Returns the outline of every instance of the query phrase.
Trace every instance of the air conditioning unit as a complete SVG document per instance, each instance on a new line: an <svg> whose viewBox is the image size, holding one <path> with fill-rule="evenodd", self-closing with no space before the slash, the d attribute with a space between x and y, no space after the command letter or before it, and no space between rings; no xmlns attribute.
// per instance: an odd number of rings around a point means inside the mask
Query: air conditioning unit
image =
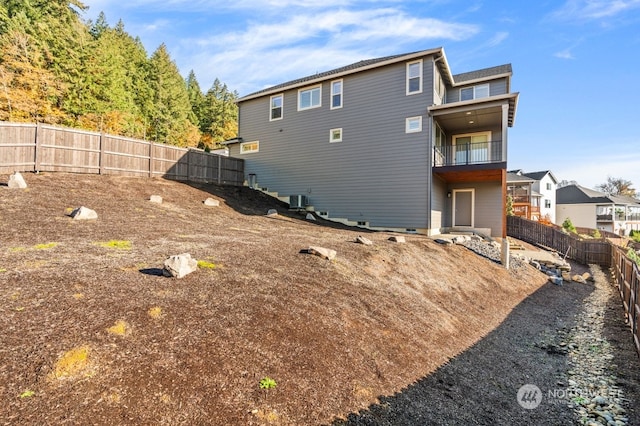
<svg viewBox="0 0 640 426"><path fill-rule="evenodd" d="M290 195L289 198L289 202L290 208L295 209L303 209L308 205L307 198L305 195Z"/></svg>

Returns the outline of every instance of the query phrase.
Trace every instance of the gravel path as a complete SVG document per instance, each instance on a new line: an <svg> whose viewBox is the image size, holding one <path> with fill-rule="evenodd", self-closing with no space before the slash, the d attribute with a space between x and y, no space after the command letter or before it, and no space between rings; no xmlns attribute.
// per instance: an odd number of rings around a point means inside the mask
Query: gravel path
<svg viewBox="0 0 640 426"><path fill-rule="evenodd" d="M396 395L380 397L380 402L359 413L353 413L345 420L336 421L333 425L509 425L513 424L542 425L640 425L640 411L634 407L640 404L640 363L633 344L629 328L624 324L620 299L607 274L595 265L590 268L572 263L573 273L591 271L596 283L584 284L570 282L560 286L549 283L516 307L502 325L466 351L432 374L412 384ZM488 252L487 248L472 242L468 247L490 259L497 254Z"/></svg>

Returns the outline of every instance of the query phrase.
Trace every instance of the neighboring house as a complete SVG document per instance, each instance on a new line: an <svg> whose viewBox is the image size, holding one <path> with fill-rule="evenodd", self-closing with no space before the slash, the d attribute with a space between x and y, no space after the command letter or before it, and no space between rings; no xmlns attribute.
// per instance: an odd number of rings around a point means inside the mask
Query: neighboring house
<svg viewBox="0 0 640 426"><path fill-rule="evenodd" d="M568 217L575 226L602 230L612 232L622 236L628 235L631 230L640 230L640 201L631 197L613 196L573 184L557 189L556 194L556 201L557 205L556 212L556 224L561 225Z"/></svg>
<svg viewBox="0 0 640 426"><path fill-rule="evenodd" d="M504 65L452 76L443 48L435 49L363 61L268 88L239 99L239 138L228 142L231 156L244 158L247 184L290 202L291 207L305 207L324 218L371 229L434 234L450 228L474 229L496 236L506 235L505 203L506 195L507 129L514 124L519 93L511 93L512 67Z"/></svg>
<svg viewBox="0 0 640 426"><path fill-rule="evenodd" d="M545 219L552 223L555 223L556 205L556 190L558 181L551 171L545 171L531 172L525 173L522 169L518 170L509 171L509 174L513 174L533 180L530 190L531 198L531 217L528 219L536 220Z"/></svg>
<svg viewBox="0 0 640 426"><path fill-rule="evenodd" d="M525 218L531 220L539 220L540 216L540 194L533 191L534 179L518 173L509 171L507 174L507 196L511 198L513 215Z"/></svg>

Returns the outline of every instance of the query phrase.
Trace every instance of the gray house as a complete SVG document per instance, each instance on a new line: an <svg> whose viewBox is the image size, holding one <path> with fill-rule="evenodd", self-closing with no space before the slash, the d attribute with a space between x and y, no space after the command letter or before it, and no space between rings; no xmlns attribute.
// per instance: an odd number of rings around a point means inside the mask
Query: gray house
<svg viewBox="0 0 640 426"><path fill-rule="evenodd" d="M498 237L506 233L505 211L507 144L507 129L513 125L519 93L511 93L511 65L504 65L455 75L451 73L443 47L423 51L357 62L351 65L281 84L243 97L239 99L239 138L228 142L230 155L245 159L246 184L289 202L292 208L306 208L327 219L372 229L435 234L450 228L475 229Z"/></svg>

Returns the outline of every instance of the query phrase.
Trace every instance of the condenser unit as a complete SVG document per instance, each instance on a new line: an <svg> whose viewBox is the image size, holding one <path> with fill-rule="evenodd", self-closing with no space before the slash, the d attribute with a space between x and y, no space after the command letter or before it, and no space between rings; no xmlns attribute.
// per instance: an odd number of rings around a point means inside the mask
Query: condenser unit
<svg viewBox="0 0 640 426"><path fill-rule="evenodd" d="M290 195L289 198L289 204L291 209L303 209L308 205L307 198L305 195Z"/></svg>

